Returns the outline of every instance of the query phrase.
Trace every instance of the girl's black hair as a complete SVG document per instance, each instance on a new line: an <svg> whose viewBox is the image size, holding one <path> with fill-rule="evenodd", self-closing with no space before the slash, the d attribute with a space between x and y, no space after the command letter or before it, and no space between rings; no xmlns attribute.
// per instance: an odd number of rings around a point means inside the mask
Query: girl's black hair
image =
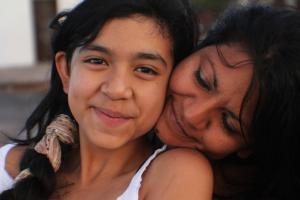
<svg viewBox="0 0 300 200"><path fill-rule="evenodd" d="M256 105L251 122L249 127L243 130L246 138L250 138L249 144L253 151L251 158L251 162L256 168L257 172L255 182L249 185L248 192L244 192L240 194L236 194L234 199L262 199L275 200L300 199L300 126L300 13L293 10L272 8L263 6L256 5L246 7L230 8L216 23L199 46L199 48L212 45L235 43L241 44L250 56L253 64L253 78L249 89L244 99L241 110L241 119L247 115L245 108L252 97L256 97Z"/></svg>
<svg viewBox="0 0 300 200"><path fill-rule="evenodd" d="M125 18L137 14L149 17L155 20L167 37L169 37L173 45L174 64L175 64L191 53L195 46L199 37L199 34L197 18L188 0L85 0L72 10L60 13L54 18L50 26L53 30L52 45L53 55L60 51L65 51L68 63L70 62L74 51L77 47L84 46L92 42L105 23L109 20L116 18ZM0 196L0 199L11 200L42 200L49 199L55 189L56 180L54 171L47 157L36 152L31 149L26 151L20 165L20 170L29 168L33 175L16 183L13 188L3 192ZM16 140L19 144L30 145L37 143L43 136L47 125L53 120L56 115L63 113L68 115L73 118L68 106L67 97L63 90L62 84L57 72L54 60L53 61L49 91L27 120L24 129L26 136L26 140ZM70 146L61 144L62 148L62 166L64 159L64 155L70 150Z"/></svg>

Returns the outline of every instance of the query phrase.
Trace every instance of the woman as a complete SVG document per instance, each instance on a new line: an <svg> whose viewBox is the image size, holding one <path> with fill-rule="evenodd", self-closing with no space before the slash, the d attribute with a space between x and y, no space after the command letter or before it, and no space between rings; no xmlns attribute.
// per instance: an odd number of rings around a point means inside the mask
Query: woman
<svg viewBox="0 0 300 200"><path fill-rule="evenodd" d="M200 44L199 50L180 63L173 73L170 83L171 95L157 126L159 139L170 146L193 148L205 153L212 162L214 168L215 184L214 192L216 198L221 199L299 199L300 179L299 169L300 147L300 18L299 12L288 10L280 10L259 6L231 9L220 18L204 40Z"/></svg>
<svg viewBox="0 0 300 200"><path fill-rule="evenodd" d="M120 200L155 199L210 199L212 191L212 175L208 161L196 152L183 149L165 152L150 165L151 161L166 148L156 149L145 136L152 128L158 119L163 107L168 80L174 64L191 52L197 38L197 25L189 4L183 0L85 0L71 11L58 15L51 25L55 29L52 45L54 55L50 90L39 106L29 118L26 124L27 140L18 143L33 146L22 155L23 148L7 145L0 149L3 156L0 161L1 179L9 182L7 190L0 195L0 199L26 199L30 200L41 199L116 199ZM176 161L180 161L180 165L169 168ZM182 180L180 175L184 171L188 171ZM20 156L22 159L19 170L18 164ZM205 173L199 173L198 168L202 169ZM192 187L186 183L193 183ZM37 135L32 134L37 130ZM195 163L189 166L189 162Z"/></svg>

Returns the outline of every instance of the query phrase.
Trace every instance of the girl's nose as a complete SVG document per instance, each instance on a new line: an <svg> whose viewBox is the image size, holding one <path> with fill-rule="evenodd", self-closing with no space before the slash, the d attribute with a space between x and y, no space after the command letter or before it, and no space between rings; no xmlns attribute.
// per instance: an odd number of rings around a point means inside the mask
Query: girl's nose
<svg viewBox="0 0 300 200"><path fill-rule="evenodd" d="M130 79L130 74L127 73L123 71L119 72L116 69L114 72L113 70L107 78L106 81L102 83L101 88L101 92L106 96L112 100L123 100L130 99L133 95L133 89L129 79Z"/></svg>

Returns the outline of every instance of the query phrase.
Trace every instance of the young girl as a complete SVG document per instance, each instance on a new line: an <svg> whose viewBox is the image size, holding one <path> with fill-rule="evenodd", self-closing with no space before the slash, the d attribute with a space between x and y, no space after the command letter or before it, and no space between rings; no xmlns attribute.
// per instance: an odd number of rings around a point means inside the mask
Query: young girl
<svg viewBox="0 0 300 200"><path fill-rule="evenodd" d="M172 66L191 52L197 39L197 24L188 3L183 0L86 0L72 10L58 15L53 22L54 34L52 42L54 57L50 90L38 107L28 119L26 125L27 140L18 143L33 146L22 155L23 149L14 145L7 145L1 148L1 180L5 180L0 190L9 189L0 194L0 199L106 199L130 200L145 199L210 199L212 180L210 168L206 160L195 152L181 149L163 153L150 166L151 162L165 147L156 150L146 136L156 122L163 108L168 79L172 70ZM20 170L18 164L21 156Z"/></svg>

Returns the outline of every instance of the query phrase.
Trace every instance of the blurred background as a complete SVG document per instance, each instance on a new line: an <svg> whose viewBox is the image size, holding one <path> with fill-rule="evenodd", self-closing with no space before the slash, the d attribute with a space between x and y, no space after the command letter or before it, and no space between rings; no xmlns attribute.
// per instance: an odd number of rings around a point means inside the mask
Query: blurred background
<svg viewBox="0 0 300 200"><path fill-rule="evenodd" d="M15 136L20 131L24 124L25 120L29 115L45 93L47 89L48 85L51 56L50 43L49 45L51 31L48 28L49 21L60 11L72 8L82 0L11 0L0 2L0 100L0 142L4 143L8 139L4 135ZM228 6L238 4L252 4L259 3L279 7L292 7L298 9L300 8L300 0L191 0L198 14L202 30L206 31L212 24L220 13Z"/></svg>

